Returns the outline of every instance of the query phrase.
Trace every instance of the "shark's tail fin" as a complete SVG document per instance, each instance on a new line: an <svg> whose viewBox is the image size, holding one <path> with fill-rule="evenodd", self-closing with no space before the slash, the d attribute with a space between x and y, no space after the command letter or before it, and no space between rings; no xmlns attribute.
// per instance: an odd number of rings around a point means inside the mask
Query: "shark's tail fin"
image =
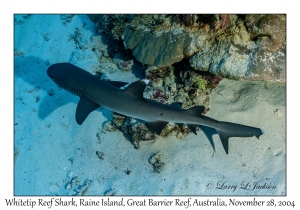
<svg viewBox="0 0 300 210"><path fill-rule="evenodd" d="M263 133L264 135L264 131L262 129L233 123L227 122L220 122L219 120L218 124L219 124L217 131L221 140L223 146L227 154L228 154L228 139L231 137L249 137L256 136L258 139Z"/></svg>

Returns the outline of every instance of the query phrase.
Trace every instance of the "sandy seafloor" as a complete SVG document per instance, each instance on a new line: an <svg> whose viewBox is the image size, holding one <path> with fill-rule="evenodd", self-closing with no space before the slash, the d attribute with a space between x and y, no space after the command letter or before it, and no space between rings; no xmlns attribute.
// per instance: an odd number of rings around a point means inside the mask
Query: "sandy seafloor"
<svg viewBox="0 0 300 210"><path fill-rule="evenodd" d="M232 195L286 195L286 99L285 84L258 82L234 81L223 79L219 86L212 92L211 111L206 115L219 120L243 124L263 128L266 133L259 138L230 138L229 143L229 155L225 153L218 136L214 134L211 141L200 129L197 136L191 133L185 138L180 140L173 136L165 138L160 137L154 141L142 142L139 150L135 149L120 131L103 132L103 124L111 119L112 112L106 109L99 109L90 114L86 121L80 127L75 120L75 112L79 98L61 89L47 77L46 71L50 64L61 62L69 62L91 72L100 66L98 56L92 49L92 37L98 34L94 25L86 15L75 15L70 22L64 25L60 15L33 15L26 19L20 15L16 15L17 22L14 29L14 47L15 51L14 66L14 195L76 195L87 189L84 195ZM135 73L119 71L107 74L108 79L131 82L141 78L137 69ZM154 173L148 158L158 152L162 153L162 161L166 164L160 173ZM69 38L74 32L76 27L80 29L83 36L81 41L86 48L81 49ZM97 157L96 151L104 152L103 160ZM47 93L51 88L55 91L53 97ZM213 133L213 129L206 129L206 133ZM256 182L258 188L252 189ZM74 180L72 185L67 184ZM130 174L124 173L129 170Z"/></svg>

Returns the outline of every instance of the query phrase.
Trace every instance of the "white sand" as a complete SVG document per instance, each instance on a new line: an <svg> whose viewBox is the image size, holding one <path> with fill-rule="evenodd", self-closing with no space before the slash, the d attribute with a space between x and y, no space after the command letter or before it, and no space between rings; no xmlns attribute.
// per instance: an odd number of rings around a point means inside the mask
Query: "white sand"
<svg viewBox="0 0 300 210"><path fill-rule="evenodd" d="M110 190L116 195L286 195L286 158L285 85L260 82L237 82L224 79L213 93L209 116L218 120L238 123L263 128L266 132L259 140L254 137L248 138L233 138L229 140L229 156L225 153L218 136L213 134L214 151L211 143L203 131L199 131L197 136L190 134L187 138L180 140L174 137L160 138L152 142L142 142L140 150L136 150L120 131L102 133L102 128L104 123L111 119L111 111L104 109L93 112L81 126L77 125L75 118L75 112L78 100L76 96L58 88L46 75L47 59L51 63L70 62L91 72L100 66L97 56L91 49L91 37L96 34L94 24L84 15L75 15L70 23L63 25L59 15L33 15L28 19L23 19L20 14L16 18L25 22L15 26L15 96L15 138L14 195L74 195L78 186L83 186L86 180L91 181L85 195L103 195ZM162 153L162 161L166 164L161 173L155 173L148 160L151 155L158 152ZM125 73L121 71L106 75L111 79L131 82L138 79L131 72ZM81 42L87 49L77 49L74 41L68 39L74 32L76 27L80 28L83 37ZM66 187L74 176L81 178L70 187ZM255 183L261 186L270 186L270 189L252 189ZM96 150L104 153L103 160L97 157ZM54 91L54 96L50 96L46 93L51 87ZM96 136L100 132L101 142ZM248 183L247 189L240 189ZM125 173L127 169L131 171L129 175ZM214 132L211 128L206 133Z"/></svg>

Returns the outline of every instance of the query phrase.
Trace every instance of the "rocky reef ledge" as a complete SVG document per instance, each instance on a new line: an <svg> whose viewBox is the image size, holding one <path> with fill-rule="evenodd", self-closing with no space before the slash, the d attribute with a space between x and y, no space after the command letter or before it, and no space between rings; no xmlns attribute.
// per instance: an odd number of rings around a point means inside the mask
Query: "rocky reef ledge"
<svg viewBox="0 0 300 210"><path fill-rule="evenodd" d="M281 82L286 82L286 16L282 14L248 14L244 15L228 14L203 14L157 15L153 14L149 15L89 15L90 19L96 23L98 31L107 35L120 44L123 48L131 50L133 57L142 64L159 68L169 67L187 58L192 69L211 73L224 78L234 79L259 80Z"/></svg>

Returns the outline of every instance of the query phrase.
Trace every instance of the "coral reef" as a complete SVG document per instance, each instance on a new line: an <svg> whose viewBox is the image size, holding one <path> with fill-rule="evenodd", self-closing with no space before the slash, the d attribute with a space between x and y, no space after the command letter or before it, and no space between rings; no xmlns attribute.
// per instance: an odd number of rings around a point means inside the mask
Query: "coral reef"
<svg viewBox="0 0 300 210"><path fill-rule="evenodd" d="M285 48L281 48L280 50L273 52L267 50L267 49L262 48L258 48L251 52L251 54L248 65L248 69L245 75L245 78L256 80L274 81L281 82L285 82L286 80L286 50Z"/></svg>
<svg viewBox="0 0 300 210"><path fill-rule="evenodd" d="M286 40L285 33L286 29L285 28L285 16L283 15L264 15L257 20L254 25L253 30L260 37L258 45L272 52L279 50L285 43L285 38Z"/></svg>
<svg viewBox="0 0 300 210"><path fill-rule="evenodd" d="M250 37L242 21L233 29L227 31L231 32L220 34L222 35L215 37L216 41L214 43L210 42L206 43L199 52L196 53L190 60L191 66L195 69L203 71L208 71L213 74L228 78L235 79L243 78L247 72L247 68L250 57L250 52L256 47L255 43L250 40Z"/></svg>
<svg viewBox="0 0 300 210"><path fill-rule="evenodd" d="M259 79L261 78L267 81L274 81L285 82L286 78L286 28L285 24L286 22L285 15L261 15L253 24L252 31L255 35L256 44L259 45L251 53L248 65L248 70L246 74L246 78Z"/></svg>
<svg viewBox="0 0 300 210"><path fill-rule="evenodd" d="M192 69L203 71L207 71L215 75L232 79L239 79L260 80L285 82L286 42L285 15L271 14L266 15L258 14L237 15L233 14L180 14L177 15L90 15L90 18L96 22L99 31L107 34L117 40L122 39L125 48L132 50L132 53L136 60L147 65L159 67L166 67L180 61L184 58L189 58Z"/></svg>
<svg viewBox="0 0 300 210"><path fill-rule="evenodd" d="M212 89L216 87L220 82L221 78L205 72L196 71L191 69L188 71L189 65L185 65L185 60L182 65L181 62L175 66L165 67L150 67L146 69L146 78L151 81L145 89L143 95L144 98L172 106L176 106L180 108L187 109L196 106L205 106L206 108L203 113L204 115L209 109L209 103ZM123 132L133 144L139 150L141 141L155 140L155 133L149 128L147 126L146 122L138 120L114 113L112 122L108 122L104 127L104 130L116 130L113 128L117 128ZM181 124L179 125L173 123L169 123L165 127L160 135L162 136L166 136L170 135L175 136L179 139L183 139L190 133L190 129L186 126ZM175 71L179 71L178 76L175 76Z"/></svg>
<svg viewBox="0 0 300 210"><path fill-rule="evenodd" d="M154 140L155 138L155 133L150 130L145 124L145 122L135 119L128 117L115 113L114 112L112 122L108 122L110 123L117 128L123 132L126 136L132 143L136 149L140 149L140 141L145 141Z"/></svg>
<svg viewBox="0 0 300 210"><path fill-rule="evenodd" d="M92 51L94 51L98 58L100 66L98 68L94 69L95 73L101 73L99 74L106 73L112 73L118 71L118 66L114 63L112 58L120 51L119 45L111 40L109 37L104 36L104 38L99 36L93 36L92 39ZM106 43L111 43L110 48L109 46L108 48Z"/></svg>
<svg viewBox="0 0 300 210"><path fill-rule="evenodd" d="M228 27L230 23L230 15L228 14L221 14L220 17L222 22L221 27L223 30L226 30Z"/></svg>
<svg viewBox="0 0 300 210"><path fill-rule="evenodd" d="M205 106L206 110L205 112L209 110L209 101L211 90L218 85L221 78L205 72L196 71L192 70L185 69L181 66L177 66L176 69L179 69L179 74L177 78L174 76L175 67L171 66L172 67L161 68L149 67L146 71L146 78L152 82L145 88L144 97L151 100L170 105L176 105L184 109L187 109L196 106Z"/></svg>
<svg viewBox="0 0 300 210"><path fill-rule="evenodd" d="M204 114L210 110L209 103L212 89L218 85L222 77L233 79L264 80L285 82L285 37L285 15L263 15L207 14L203 15L185 14L179 15L90 15L91 19L97 23L98 31L108 35L106 43L113 43L108 50L103 50L101 46L105 45L103 41L93 36L94 50L98 54L101 65L97 71L101 73L119 71L130 71L135 62L140 62L147 65L144 66L146 77L150 82L144 90L143 97L161 103L186 109L196 106L205 106ZM155 133L147 127L146 122L134 119L114 113L113 120L105 125L105 129L113 131L117 128L125 133L134 146L138 149L141 141L155 140ZM161 136L173 135L180 139L188 135L192 131L184 125L169 123L162 132ZM80 36L79 30L72 38L76 41Z"/></svg>
<svg viewBox="0 0 300 210"><path fill-rule="evenodd" d="M131 20L132 19L132 15L118 14L101 14L99 15L89 15L89 17L92 21L96 22L96 26L98 30L99 33L103 33L112 37L115 39L119 39L121 32L123 27L126 22Z"/></svg>
<svg viewBox="0 0 300 210"><path fill-rule="evenodd" d="M204 79L203 79L201 75L196 76L194 79L193 77L193 82L197 87L198 89L205 90L206 84L207 86L207 81Z"/></svg>
<svg viewBox="0 0 300 210"><path fill-rule="evenodd" d="M121 71L129 71L131 70L133 65L134 65L134 59L133 61L132 57L128 56L128 52L127 54L121 51L121 52L118 53L114 56L113 61L118 67Z"/></svg>
<svg viewBox="0 0 300 210"><path fill-rule="evenodd" d="M80 28L77 28L76 26L74 33L75 34L71 34L69 37L69 40L73 40L76 45L76 48L80 48L81 50L83 48L81 44L80 46L81 42L82 38L83 38Z"/></svg>
<svg viewBox="0 0 300 210"><path fill-rule="evenodd" d="M195 37L190 36L190 34L183 30L175 30L156 32L156 33L148 27L138 27L130 24L124 26L121 37L124 41L124 45L126 49L131 49L134 57L140 62L148 65L160 67L163 66L168 66L180 61L185 57L188 57L200 48L201 41Z"/></svg>
<svg viewBox="0 0 300 210"><path fill-rule="evenodd" d="M248 79L285 82L285 63L286 59L285 46L285 15L253 15L251 16L246 16L245 22L240 20L236 22L234 30L230 30L226 33L216 37L216 42L210 45L207 43L208 48L205 46L190 59L191 65L194 69L205 71L208 71L216 75L233 79Z"/></svg>
<svg viewBox="0 0 300 210"><path fill-rule="evenodd" d="M197 19L195 15L191 14L178 14L173 17L173 18L175 22L179 24L183 24L185 26L190 27L195 25L197 21L195 20Z"/></svg>
<svg viewBox="0 0 300 210"><path fill-rule="evenodd" d="M161 158L163 154L161 153L156 153L152 155L151 156L148 160L148 161L153 167L153 172L158 173L160 173L162 170L165 164L165 163L161 161Z"/></svg>

